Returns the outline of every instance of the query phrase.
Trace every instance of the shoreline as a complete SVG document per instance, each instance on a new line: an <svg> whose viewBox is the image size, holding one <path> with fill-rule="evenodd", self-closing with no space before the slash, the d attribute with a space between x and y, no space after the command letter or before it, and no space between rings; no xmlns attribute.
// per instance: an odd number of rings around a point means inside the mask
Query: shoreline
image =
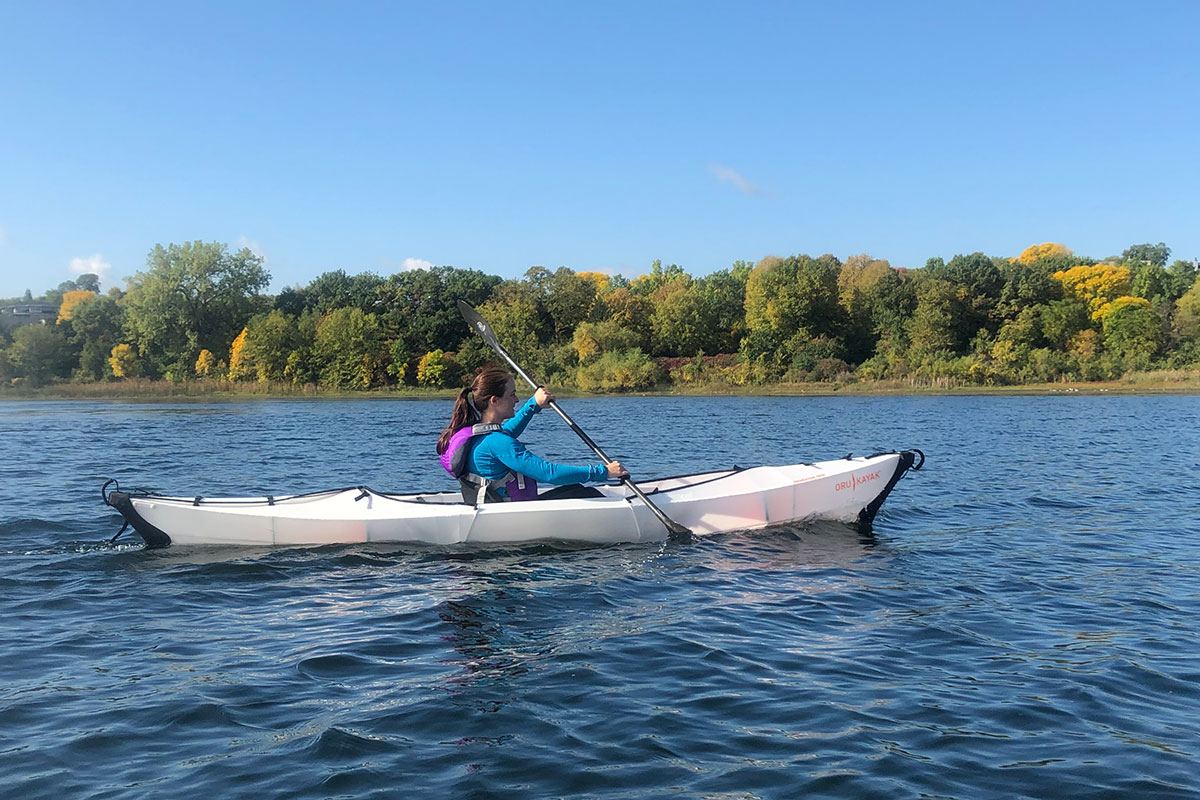
<svg viewBox="0 0 1200 800"><path fill-rule="evenodd" d="M917 385L904 381L876 381L868 383L797 383L745 386L718 384L678 385L656 390L624 393L590 393L561 390L554 393L564 398L601 397L860 397L927 396L1177 395L1200 394L1200 373L1184 373L1173 380L1152 374L1144 377L1100 382L1073 382L988 386ZM37 388L0 388L0 401L69 400L166 402L276 400L298 399L309 400L451 400L457 392L450 389L424 389L412 387L358 391L327 390L309 386L296 388L279 385L194 381L176 384L163 381L138 380L107 383L54 385Z"/></svg>

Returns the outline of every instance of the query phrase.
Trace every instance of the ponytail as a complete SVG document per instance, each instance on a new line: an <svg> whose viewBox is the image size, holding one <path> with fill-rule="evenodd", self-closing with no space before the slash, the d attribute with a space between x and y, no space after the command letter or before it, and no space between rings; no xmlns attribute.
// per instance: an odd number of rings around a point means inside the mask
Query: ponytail
<svg viewBox="0 0 1200 800"><path fill-rule="evenodd" d="M502 397L505 393L506 386L511 377L507 371L495 367L479 369L473 378L460 392L456 398L450 421L439 437L437 444L438 455L444 454L454 433L462 428L473 425L481 420L482 410L489 406L492 397Z"/></svg>

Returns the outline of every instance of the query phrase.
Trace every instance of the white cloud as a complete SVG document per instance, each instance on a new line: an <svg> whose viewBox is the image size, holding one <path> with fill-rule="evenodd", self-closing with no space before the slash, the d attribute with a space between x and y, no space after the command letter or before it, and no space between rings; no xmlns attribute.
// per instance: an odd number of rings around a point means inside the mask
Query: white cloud
<svg viewBox="0 0 1200 800"><path fill-rule="evenodd" d="M102 284L106 282L112 268L111 264L103 260L101 254L95 254L87 258L72 258L69 264L69 270L73 275L94 274L98 276Z"/></svg>
<svg viewBox="0 0 1200 800"><path fill-rule="evenodd" d="M749 195L755 195L760 194L760 189L753 183L738 172L731 168L721 164L715 163L710 165L710 170L717 179L722 182L728 182L744 194Z"/></svg>
<svg viewBox="0 0 1200 800"><path fill-rule="evenodd" d="M268 260L266 253L260 243L243 235L236 238L234 246L234 252L239 251L244 248L249 250L256 256L262 259L265 264Z"/></svg>
<svg viewBox="0 0 1200 800"><path fill-rule="evenodd" d="M422 259L413 257L409 257L404 259L400 266L400 271L421 270L427 270L434 266L432 262Z"/></svg>

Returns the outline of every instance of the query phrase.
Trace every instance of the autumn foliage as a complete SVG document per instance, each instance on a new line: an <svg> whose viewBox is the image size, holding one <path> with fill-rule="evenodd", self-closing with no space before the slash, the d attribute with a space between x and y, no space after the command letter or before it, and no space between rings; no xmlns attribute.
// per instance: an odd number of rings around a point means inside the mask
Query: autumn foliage
<svg viewBox="0 0 1200 800"><path fill-rule="evenodd" d="M75 308L82 303L86 302L96 297L97 293L87 290L73 290L65 292L62 296L62 299L57 318L57 322L62 322L70 319Z"/></svg>
<svg viewBox="0 0 1200 800"><path fill-rule="evenodd" d="M896 380L916 384L1005 384L1073 379L1111 379L1131 370L1200 365L1200 291L1193 262L1170 261L1165 243L1133 245L1118 256L1088 259L1055 242L1032 244L1015 257L994 257L978 252L931 258L922 268L900 268L864 252L842 260L832 255L773 255L699 275L657 259L638 277L537 266L515 280L452 266L406 271L387 276L334 270L274 295L263 294L269 278L257 256L216 243L195 242L152 249L146 270L131 278L126 289L97 294L95 280L62 285L54 297L59 309L57 324L0 331L0 385L35 385L56 381L98 381L140 377L178 382L198 378L355 391L401 386L456 388L464 375L497 357L464 323L455 304L462 299L479 309L516 360L551 386L592 391L641 391L670 384L755 386L782 382Z"/></svg>
<svg viewBox="0 0 1200 800"><path fill-rule="evenodd" d="M1068 257L1073 255L1072 251L1064 245L1051 242L1028 246L1019 256L1010 260L1025 264L1033 264L1040 261L1063 257Z"/></svg>
<svg viewBox="0 0 1200 800"><path fill-rule="evenodd" d="M1063 285L1065 293L1086 303L1093 320L1101 321L1107 312L1109 305L1119 298L1127 296L1130 290L1131 271L1128 267L1105 264L1095 264L1088 266L1080 266L1054 273L1053 277Z"/></svg>

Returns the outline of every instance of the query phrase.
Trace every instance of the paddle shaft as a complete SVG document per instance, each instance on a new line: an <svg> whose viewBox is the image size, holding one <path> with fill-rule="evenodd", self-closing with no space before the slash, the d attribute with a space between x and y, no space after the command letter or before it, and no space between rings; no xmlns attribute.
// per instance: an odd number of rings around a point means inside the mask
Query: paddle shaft
<svg viewBox="0 0 1200 800"><path fill-rule="evenodd" d="M692 537L691 531L677 522L671 519L648 498L644 492L626 475L620 479L655 515L667 529L672 539L679 541L690 541ZM509 354L490 331L473 324L487 342L516 372L524 380L535 390L540 386ZM612 460L574 421L554 400L548 404L557 413L591 450L607 464ZM477 312L471 309L473 315L478 316ZM460 307L467 304L460 302ZM472 321L468 316L468 323Z"/></svg>
<svg viewBox="0 0 1200 800"><path fill-rule="evenodd" d="M588 446L597 455L606 463L613 461L597 443L588 436L561 407L556 401L552 400L549 405ZM521 369L501 347L499 352L528 384L535 390L540 387L534 380ZM628 475L621 480L629 482ZM637 487L633 486L635 492L641 492Z"/></svg>

